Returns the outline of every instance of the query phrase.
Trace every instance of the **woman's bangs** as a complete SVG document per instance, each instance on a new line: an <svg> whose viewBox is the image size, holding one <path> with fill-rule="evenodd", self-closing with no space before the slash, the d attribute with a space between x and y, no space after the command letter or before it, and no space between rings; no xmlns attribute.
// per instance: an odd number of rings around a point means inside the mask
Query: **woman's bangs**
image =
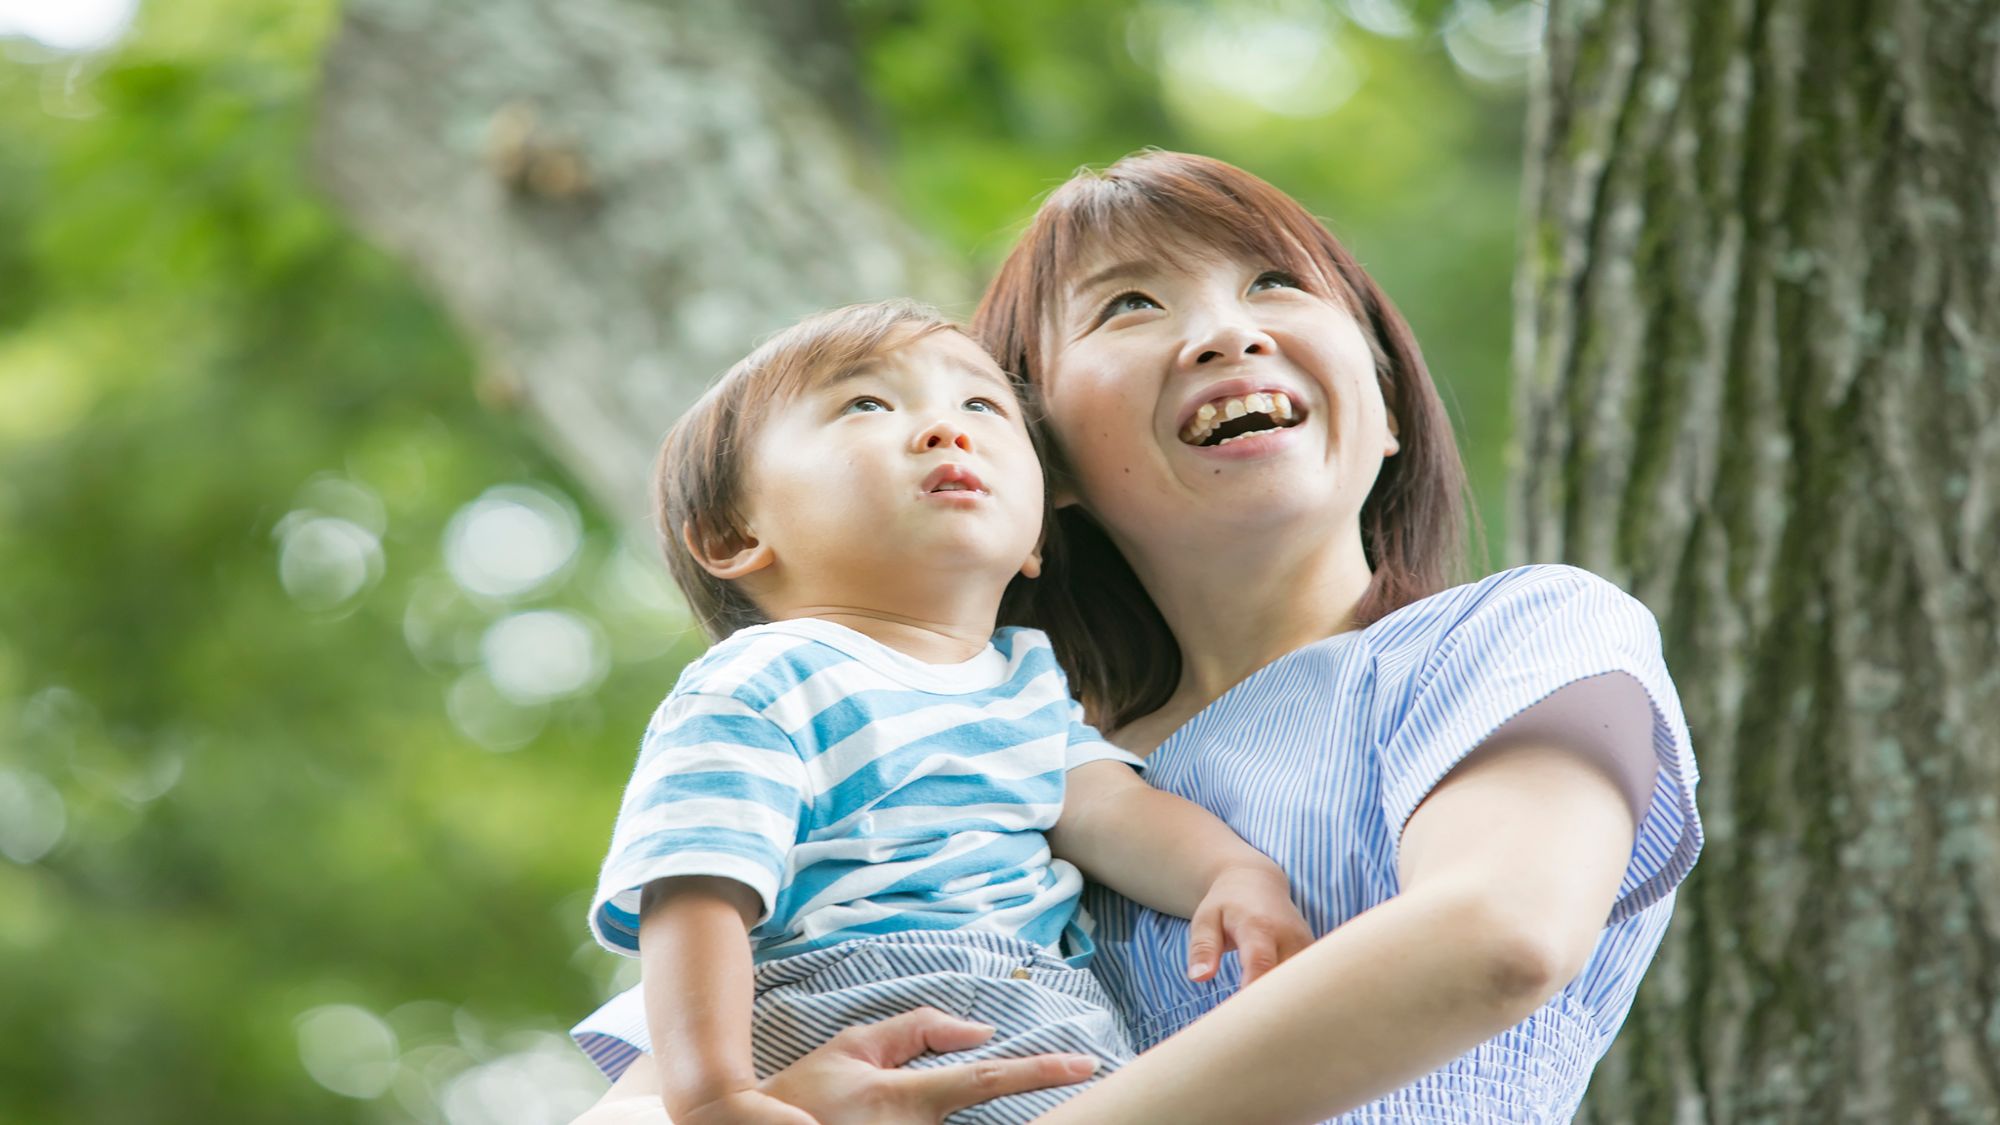
<svg viewBox="0 0 2000 1125"><path fill-rule="evenodd" d="M1125 261L1158 263L1174 269L1187 269L1198 258L1212 255L1237 259L1288 271L1306 289L1346 304L1351 302L1331 262L1312 252L1324 234L1317 222L1296 207L1282 208L1182 176L1155 183L1153 178L1106 178L1074 179L1048 202L1053 214L1043 276L1051 282L1042 293L1044 316L1066 295L1067 284L1095 264Z"/></svg>

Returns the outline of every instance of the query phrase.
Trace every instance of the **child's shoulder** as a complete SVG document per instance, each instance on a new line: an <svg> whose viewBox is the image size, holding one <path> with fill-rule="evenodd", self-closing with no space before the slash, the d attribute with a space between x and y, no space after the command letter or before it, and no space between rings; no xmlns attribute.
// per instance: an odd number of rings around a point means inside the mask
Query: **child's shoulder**
<svg viewBox="0 0 2000 1125"><path fill-rule="evenodd" d="M777 622L743 628L720 641L684 668L674 687L675 695L692 693L732 697L760 711L816 673L852 658L791 622Z"/></svg>
<svg viewBox="0 0 2000 1125"><path fill-rule="evenodd" d="M992 646L1009 659L1018 659L1039 653L1053 656L1052 642L1046 633L1039 629L1025 626L1002 626L995 631L991 639Z"/></svg>

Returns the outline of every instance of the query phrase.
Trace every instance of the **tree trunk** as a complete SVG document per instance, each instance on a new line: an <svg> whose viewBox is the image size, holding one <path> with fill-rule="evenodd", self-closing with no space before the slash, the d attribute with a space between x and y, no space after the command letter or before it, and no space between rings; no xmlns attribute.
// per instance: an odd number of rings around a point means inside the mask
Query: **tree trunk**
<svg viewBox="0 0 2000 1125"><path fill-rule="evenodd" d="M481 352L483 396L525 410L553 452L608 509L638 525L646 514L645 480L661 433L702 388L762 336L819 307L899 294L956 302L971 291L960 267L948 266L888 207L850 49L816 0L489 0L350 0L326 66L315 158L319 178L359 225L427 278Z"/></svg>
<svg viewBox="0 0 2000 1125"><path fill-rule="evenodd" d="M1585 1117L1606 1122L2000 1122L2000 568L2000 8L1990 3L1749 0L1697 5L1557 2L1532 100L1516 348L1520 474L1510 544L1516 560L1569 560L1626 584L1657 612L1697 744L1708 845L1631 1020L1594 1082Z"/></svg>

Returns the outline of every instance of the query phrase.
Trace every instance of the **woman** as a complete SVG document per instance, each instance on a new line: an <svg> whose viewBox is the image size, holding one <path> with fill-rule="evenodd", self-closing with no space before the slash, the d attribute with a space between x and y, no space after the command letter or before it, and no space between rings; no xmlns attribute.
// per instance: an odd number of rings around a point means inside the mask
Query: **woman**
<svg viewBox="0 0 2000 1125"><path fill-rule="evenodd" d="M1534 1121L1567 1119L1623 1018L1701 841L1686 732L1649 613L1605 582L1568 567L1527 567L1445 590L1460 544L1463 477L1447 421L1407 326L1359 265L1298 203L1242 170L1205 158L1152 151L1077 177L1049 197L982 302L974 330L1041 394L1070 500L1027 617L1050 631L1092 716L1119 744L1148 758L1149 781L1204 804L1281 865L1320 940L1243 991L1231 966L1212 984L1187 981L1187 924L1097 893L1098 968L1145 1054L1043 1119L1064 1122ZM979 1072L877 1070L979 1034L933 1012L856 1030L771 1081L822 1120L930 1120L982 1096L1071 1078L1050 1058ZM647 1101L650 1059L623 1076L594 1117Z"/></svg>

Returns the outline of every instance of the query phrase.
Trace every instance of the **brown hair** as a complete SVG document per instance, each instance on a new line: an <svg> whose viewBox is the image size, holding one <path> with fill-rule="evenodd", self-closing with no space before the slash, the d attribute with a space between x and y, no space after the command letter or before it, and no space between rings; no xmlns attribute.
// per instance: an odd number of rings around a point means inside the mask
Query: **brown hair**
<svg viewBox="0 0 2000 1125"><path fill-rule="evenodd" d="M845 375L901 346L937 332L961 330L931 307L913 301L895 300L849 306L818 313L772 336L724 374L680 418L665 437L656 462L654 492L661 547L671 573L703 631L712 641L769 618L737 585L706 572L685 545L684 534L700 542L728 543L741 540L740 505L744 459L756 439L756 422L765 408Z"/></svg>
<svg viewBox="0 0 2000 1125"><path fill-rule="evenodd" d="M1362 542L1374 579L1352 615L1357 628L1445 587L1467 568L1465 549L1466 480L1450 424L1408 325L1380 289L1326 227L1289 196L1248 172L1209 157L1151 150L1126 157L1101 172L1081 170L1046 199L986 292L973 319L972 331L1006 369L1032 384L1044 376L1045 325L1080 269L1101 252L1176 263L1209 248L1286 269L1307 289L1347 307L1369 340L1382 393L1398 425L1399 454L1388 458L1360 514ZM1076 505L1059 510L1044 550L1044 577L1008 616L1045 627L1085 706L1100 724L1113 729L1164 706L1179 682L1181 651L1166 622L1118 549L1091 514ZM1060 448L1052 448L1051 478L1067 478Z"/></svg>

